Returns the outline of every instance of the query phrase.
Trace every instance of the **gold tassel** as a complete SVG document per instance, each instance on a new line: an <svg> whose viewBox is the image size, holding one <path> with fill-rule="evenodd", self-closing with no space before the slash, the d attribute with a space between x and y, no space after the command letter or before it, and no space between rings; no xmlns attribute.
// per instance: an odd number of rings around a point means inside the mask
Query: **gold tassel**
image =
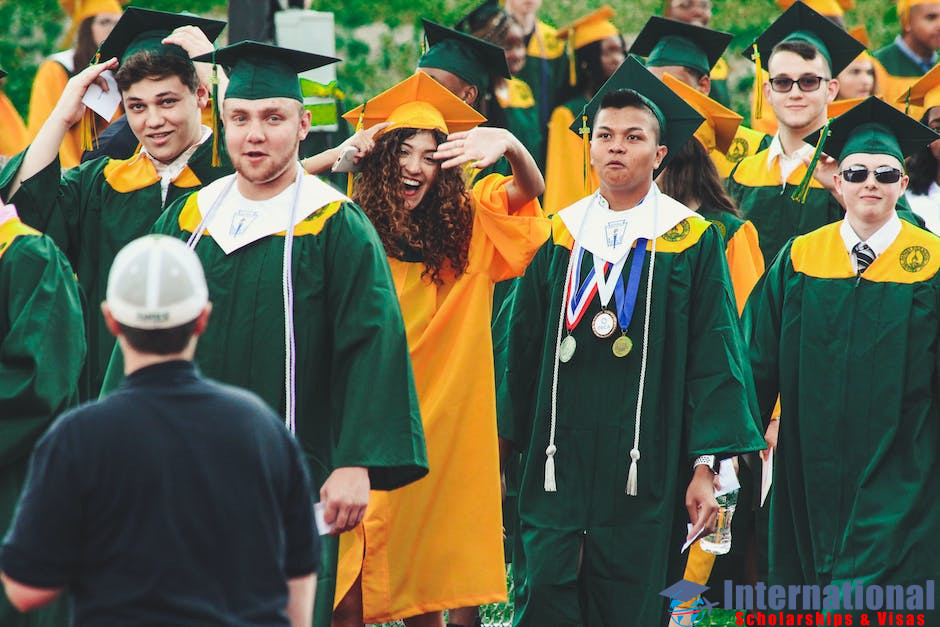
<svg viewBox="0 0 940 627"><path fill-rule="evenodd" d="M86 151L96 150L98 142L95 118L95 114L90 108L86 108L80 122L81 150Z"/></svg>
<svg viewBox="0 0 940 627"><path fill-rule="evenodd" d="M352 198L354 182L354 173L350 171L347 175L347 197ZM358 118L354 133L362 130L364 115L366 108L366 103L364 102Z"/></svg>
<svg viewBox="0 0 940 627"><path fill-rule="evenodd" d="M213 135L213 139L211 159L211 167L218 167L221 165L220 152L220 126L219 99L219 82L217 70L217 65L213 64L213 68L210 80L212 96L211 125Z"/></svg>
<svg viewBox="0 0 940 627"><path fill-rule="evenodd" d="M910 109L910 101L911 89L910 87L906 90L905 103L905 112L904 110L905 115L909 115Z"/></svg>
<svg viewBox="0 0 940 627"><path fill-rule="evenodd" d="M576 86L577 82L575 54L569 40L566 44L568 53L569 63L569 83L572 87Z"/></svg>
<svg viewBox="0 0 940 627"><path fill-rule="evenodd" d="M803 179L797 189L791 197L791 199L801 204L805 204L813 177L814 171L822 154L824 145L827 138L830 134L830 127L831 119L828 119L825 125L820 132L820 136L815 148L812 159L808 167Z"/></svg>
<svg viewBox="0 0 940 627"><path fill-rule="evenodd" d="M588 118L584 109L582 109L582 124L579 129L579 133L582 137L583 153L583 170L584 192L585 196L592 194L590 175L590 129L587 124Z"/></svg>
<svg viewBox="0 0 940 627"><path fill-rule="evenodd" d="M753 46L753 56L756 67L755 72L755 102L754 115L755 119L762 119L763 97L762 89L763 79L763 74L760 54L756 42Z"/></svg>

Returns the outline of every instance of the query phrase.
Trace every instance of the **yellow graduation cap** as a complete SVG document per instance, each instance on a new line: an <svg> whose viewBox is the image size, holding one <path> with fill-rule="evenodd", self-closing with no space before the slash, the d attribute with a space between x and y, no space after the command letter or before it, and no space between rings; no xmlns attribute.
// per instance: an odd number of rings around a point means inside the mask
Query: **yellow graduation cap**
<svg viewBox="0 0 940 627"><path fill-rule="evenodd" d="M859 25L848 30L848 32L851 36L864 45L867 50L871 47L870 38L868 34L867 29L864 25Z"/></svg>
<svg viewBox="0 0 940 627"><path fill-rule="evenodd" d="M927 110L935 106L940 106L940 65L937 65L924 75L897 99L897 104L908 104L922 107Z"/></svg>
<svg viewBox="0 0 940 627"><path fill-rule="evenodd" d="M908 20L911 7L927 4L932 4L936 3L936 0L897 0L897 11L902 27L906 27Z"/></svg>
<svg viewBox="0 0 940 627"><path fill-rule="evenodd" d="M617 36L621 33L609 20L615 16L615 11L608 4L597 10L576 20L567 26L557 31L558 38L568 39L573 49L577 50L591 43L605 39L611 36Z"/></svg>
<svg viewBox="0 0 940 627"><path fill-rule="evenodd" d="M776 3L780 9L785 10L792 6L797 1L802 1L817 12L828 17L844 16L845 11L855 8L855 0L776 0Z"/></svg>
<svg viewBox="0 0 940 627"><path fill-rule="evenodd" d="M122 4L126 4L128 0L83 0L59 0L62 9L71 19L71 23L62 40L62 48L68 48L73 45L75 35L80 24L89 17L104 13L115 13L119 14L123 11Z"/></svg>
<svg viewBox="0 0 940 627"><path fill-rule="evenodd" d="M428 75L420 71L343 115L344 119L358 127L366 129L382 122L392 123L383 132L400 128L435 129L447 134L471 129L484 122L485 118Z"/></svg>
<svg viewBox="0 0 940 627"><path fill-rule="evenodd" d="M827 118L837 118L856 106L867 100L867 97L859 97L861 98L847 99L843 99L834 101L827 106Z"/></svg>
<svg viewBox="0 0 940 627"><path fill-rule="evenodd" d="M662 80L673 92L706 119L693 134L709 152L716 149L725 154L730 148L739 126L743 122L743 117L693 88L670 74L665 73Z"/></svg>

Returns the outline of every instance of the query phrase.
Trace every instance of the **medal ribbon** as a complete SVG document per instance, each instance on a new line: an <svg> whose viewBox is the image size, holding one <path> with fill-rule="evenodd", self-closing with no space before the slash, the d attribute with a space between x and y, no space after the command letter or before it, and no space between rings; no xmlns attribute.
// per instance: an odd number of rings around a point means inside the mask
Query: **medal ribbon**
<svg viewBox="0 0 940 627"><path fill-rule="evenodd" d="M581 285L577 287L584 250L579 244L572 249L572 260L566 297L566 309L565 314L567 330L571 331L577 326L583 317L589 303L597 292L596 270L592 268Z"/></svg>
<svg viewBox="0 0 940 627"><path fill-rule="evenodd" d="M627 284L625 291L622 274L618 278L614 295L617 308L617 316L621 331L625 332L631 323L636 303L640 276L644 259L646 255L646 248L647 240L643 238L637 238Z"/></svg>

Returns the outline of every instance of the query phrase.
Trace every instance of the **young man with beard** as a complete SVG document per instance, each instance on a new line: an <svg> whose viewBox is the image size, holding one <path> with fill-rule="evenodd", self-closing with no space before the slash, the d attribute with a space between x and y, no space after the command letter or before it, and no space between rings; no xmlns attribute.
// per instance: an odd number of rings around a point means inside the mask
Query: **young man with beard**
<svg viewBox="0 0 940 627"><path fill-rule="evenodd" d="M873 56L884 68L888 76L885 84L880 86L886 102L892 103L906 92L909 87L937 64L940 47L940 3L930 0L898 0L897 10L901 31L891 43L875 52ZM920 108L913 108L906 113L918 119L923 112Z"/></svg>
<svg viewBox="0 0 940 627"><path fill-rule="evenodd" d="M409 483L427 474L426 452L402 317L382 243L362 210L334 188L302 170L298 160L298 146L310 127L310 113L304 109L297 73L332 63L337 59L251 42L243 42L215 51L214 60L233 68L222 109L226 144L235 172L174 203L155 224L154 231L187 240L202 261L217 317L204 336L195 355L202 371L209 377L253 391L280 413L298 438L308 460L314 490L325 507L324 518L334 534L324 543L323 566L318 583L317 625L328 625L333 604L338 534L357 526L366 511L370 489L389 490ZM114 352L104 389L116 386L122 370L119 352ZM212 54L194 60L213 61Z"/></svg>
<svg viewBox="0 0 940 627"><path fill-rule="evenodd" d="M652 179L702 122L701 117L630 56L585 108L591 133L590 157L601 183L597 192L560 211L553 219L553 233L534 258L517 287L512 302L507 375L515 430L514 445L524 452L519 500L521 561L526 580L516 582L515 625L549 627L589 624L618 625L655 625L665 620L665 599L656 594L683 575L679 549L686 537L689 519L697 530L713 526L718 507L713 494L715 459L758 449L764 446L753 417L753 391L720 233L708 221L660 192Z"/></svg>
<svg viewBox="0 0 940 627"><path fill-rule="evenodd" d="M88 67L70 80L55 108L28 149L10 162L0 175L0 193L17 206L23 221L53 238L67 256L79 279L87 303L102 302L107 273L116 252L126 243L147 232L164 208L178 197L230 171L229 166L212 167L211 158L213 142L210 129L201 125L201 115L208 102L208 74L200 78L188 57L213 50L212 41L224 27L224 22L149 10L129 8L99 50L103 62ZM81 119L86 109L81 99L104 71L114 69L129 124L141 145L140 153L126 160L99 158L61 174L58 158L59 147L68 129ZM81 399L97 397L115 341L99 315L86 315L87 356Z"/></svg>
<svg viewBox="0 0 940 627"><path fill-rule="evenodd" d="M912 585L934 577L936 565L931 548L940 529L940 511L934 506L940 490L940 476L936 472L940 450L940 398L938 392L940 341L937 320L940 303L940 238L899 218L895 207L908 182L903 159L940 138L935 132L873 97L831 122L823 149L839 161L834 183L847 209L844 219L788 241L768 270L758 299L754 299L755 329L751 344L751 359L760 410L766 424L779 393L782 408L770 511L770 583L786 585ZM926 625L940 625L938 612L925 612ZM819 131L805 141L818 142Z"/></svg>

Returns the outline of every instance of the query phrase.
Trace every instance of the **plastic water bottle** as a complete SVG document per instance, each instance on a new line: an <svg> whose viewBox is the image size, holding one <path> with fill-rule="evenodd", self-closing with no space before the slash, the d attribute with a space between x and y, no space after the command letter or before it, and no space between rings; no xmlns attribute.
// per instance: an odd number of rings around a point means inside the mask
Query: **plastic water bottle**
<svg viewBox="0 0 940 627"><path fill-rule="evenodd" d="M726 554L730 551L732 538L731 524L737 501L739 490L735 490L716 497L719 507L715 532L700 538L700 548L709 553L720 555Z"/></svg>

